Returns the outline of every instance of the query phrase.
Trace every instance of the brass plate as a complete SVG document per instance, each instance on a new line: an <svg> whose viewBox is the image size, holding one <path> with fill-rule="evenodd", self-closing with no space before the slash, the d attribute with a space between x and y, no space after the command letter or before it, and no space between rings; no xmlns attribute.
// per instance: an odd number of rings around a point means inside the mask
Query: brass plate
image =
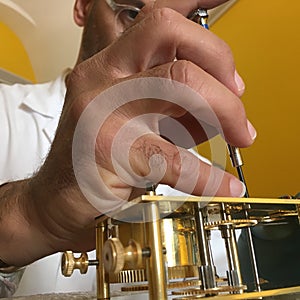
<svg viewBox="0 0 300 300"><path fill-rule="evenodd" d="M199 197L193 196L155 196L143 195L125 203L122 207L110 212L106 215L101 215L96 218L96 223L100 223L103 222L109 218L108 216L115 218L121 213L128 209L132 209L137 204L143 202L161 202L166 201L183 203L188 202L194 203L197 202L201 203L204 205L210 203L242 203L273 204L289 204L300 205L300 199L290 199L268 198L246 198L248 199L243 198L223 197L211 197L203 196Z"/></svg>
<svg viewBox="0 0 300 300"><path fill-rule="evenodd" d="M242 300L242 299L246 300L263 299L267 299L271 296L270 300L276 299L285 300L299 300L300 298L300 286L296 287L285 288L279 289L269 290L258 292L252 292L240 294L233 294L221 295L213 296L212 299L215 300ZM194 300L203 298L203 295L198 295L194 296L186 296L172 299L175 300Z"/></svg>
<svg viewBox="0 0 300 300"><path fill-rule="evenodd" d="M203 196L199 197L193 196L186 196L188 197L182 196L154 196L144 195L139 198L143 201L149 202L150 201L163 201L186 202L195 202L208 203L212 202L221 203L249 203L272 204L300 204L300 199L290 199L268 198L248 198L222 197L211 197Z"/></svg>

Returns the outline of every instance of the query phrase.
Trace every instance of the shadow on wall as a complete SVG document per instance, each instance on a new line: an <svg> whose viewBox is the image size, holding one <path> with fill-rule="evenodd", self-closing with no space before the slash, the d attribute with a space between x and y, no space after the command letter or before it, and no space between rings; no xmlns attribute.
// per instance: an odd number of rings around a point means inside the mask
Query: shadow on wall
<svg viewBox="0 0 300 300"><path fill-rule="evenodd" d="M64 69L73 65L76 59L80 38L81 30L74 24L72 15L73 11L74 0L54 0L50 1L46 0L0 0L0 21L8 27L20 40L28 56L32 66L36 81L41 82L53 79ZM47 15L44 14L47 10Z"/></svg>

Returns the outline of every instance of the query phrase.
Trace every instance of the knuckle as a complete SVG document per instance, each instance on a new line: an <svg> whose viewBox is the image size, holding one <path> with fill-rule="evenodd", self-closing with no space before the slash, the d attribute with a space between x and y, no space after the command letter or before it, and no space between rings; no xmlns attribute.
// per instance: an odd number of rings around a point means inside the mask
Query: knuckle
<svg viewBox="0 0 300 300"><path fill-rule="evenodd" d="M169 32L173 30L177 27L176 26L177 23L175 19L176 19L176 12L173 10L169 8L165 7L161 8L157 8L151 11L151 13L145 19L145 25L149 25L152 30L154 27L159 28L160 33L161 32Z"/></svg>
<svg viewBox="0 0 300 300"><path fill-rule="evenodd" d="M220 61L221 61L226 57L227 59L230 58L230 61L233 62L233 55L230 47L224 40L220 39L218 39L216 45L214 49L215 49L215 55L219 57Z"/></svg>
<svg viewBox="0 0 300 300"><path fill-rule="evenodd" d="M66 84L68 85L66 86L76 86L77 81L78 82L80 82L81 79L84 78L83 70L81 69L79 65L75 66L70 74L68 75Z"/></svg>
<svg viewBox="0 0 300 300"><path fill-rule="evenodd" d="M241 100L240 98L235 95L231 93L229 95L230 97L231 95L230 100L232 100L227 102L228 108L228 112L229 112L233 111L235 115L240 117L241 121L244 117L245 119L246 114L244 105ZM230 114L228 113L229 117L230 119Z"/></svg>
<svg viewBox="0 0 300 300"><path fill-rule="evenodd" d="M162 7L164 8L158 8L153 10L151 14L151 18L152 18L156 21L163 24L165 23L169 23L167 22L172 21L174 14L174 10L171 9L166 7Z"/></svg>
<svg viewBox="0 0 300 300"><path fill-rule="evenodd" d="M177 181L180 176L182 169L182 158L178 150L168 152L167 156L170 173L170 184L173 188L175 186Z"/></svg>
<svg viewBox="0 0 300 300"><path fill-rule="evenodd" d="M232 55L231 49L230 47L224 40L220 39L219 39L219 43L220 43L219 47L221 52Z"/></svg>
<svg viewBox="0 0 300 300"><path fill-rule="evenodd" d="M91 63L91 59L89 59L75 66L70 74L69 74L67 82L67 86L71 86L76 88L78 86L82 86L82 83L86 81L90 81L91 79L91 75L94 68L93 63L92 61Z"/></svg>
<svg viewBox="0 0 300 300"><path fill-rule="evenodd" d="M190 82L190 81L192 78L191 73L195 66L192 62L185 60L177 60L179 61L174 61L170 66L170 78L176 81L178 81L184 83Z"/></svg>

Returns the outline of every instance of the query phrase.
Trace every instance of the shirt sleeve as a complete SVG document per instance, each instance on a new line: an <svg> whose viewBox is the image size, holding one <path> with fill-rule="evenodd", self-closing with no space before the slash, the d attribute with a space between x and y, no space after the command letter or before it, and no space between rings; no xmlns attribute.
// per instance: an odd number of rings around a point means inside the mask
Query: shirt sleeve
<svg viewBox="0 0 300 300"><path fill-rule="evenodd" d="M23 268L11 273L1 273L0 271L0 298L8 297L12 297L12 296L15 292L16 291L20 281L24 272L25 268Z"/></svg>

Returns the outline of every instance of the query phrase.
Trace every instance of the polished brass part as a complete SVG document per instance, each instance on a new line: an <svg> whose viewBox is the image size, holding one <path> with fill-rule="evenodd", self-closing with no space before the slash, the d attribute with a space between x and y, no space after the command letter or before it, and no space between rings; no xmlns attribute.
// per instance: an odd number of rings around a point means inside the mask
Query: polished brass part
<svg viewBox="0 0 300 300"><path fill-rule="evenodd" d="M171 218L186 218L184 219L195 216L194 215L194 208L192 204L193 203L183 202L182 203L167 201L163 201L159 202L159 210L164 217Z"/></svg>
<svg viewBox="0 0 300 300"><path fill-rule="evenodd" d="M175 279L197 277L199 273L197 267L200 263L200 260L197 246L196 248L197 240L193 216L188 214L184 215L184 211L179 207L174 214L175 218L165 218L160 221L162 240L162 244L166 249L166 260L168 267L168 279ZM133 240L138 241L135 243L142 245L143 250L147 247L147 243L145 242L144 225L143 223L128 223L114 220L112 223L115 227L119 227L114 231L118 232L118 237L123 245L129 240ZM110 274L110 281L122 283L129 282L147 281L145 260L139 262L134 269L130 264L125 262L123 270L117 275ZM189 210L190 212L190 207L185 206ZM135 272L137 268L139 272Z"/></svg>
<svg viewBox="0 0 300 300"><path fill-rule="evenodd" d="M166 248L166 260L170 271L168 275L169 279L178 278L190 277L186 272L189 266L195 266L200 264L200 259L198 251L197 242L197 236L195 228L195 221L193 217L188 218L178 218L174 219L170 218L166 218L161 221L162 242L164 247ZM183 267L176 269L172 269L172 267ZM195 272L192 272L191 276L195 276ZM185 273L180 274L182 271Z"/></svg>
<svg viewBox="0 0 300 300"><path fill-rule="evenodd" d="M280 218L279 217L283 218L290 217L295 217L297 216L297 212L294 210L275 210L270 213L270 217L276 217Z"/></svg>
<svg viewBox="0 0 300 300"><path fill-rule="evenodd" d="M298 221L299 225L300 223L300 205L296 205L296 210Z"/></svg>
<svg viewBox="0 0 300 300"><path fill-rule="evenodd" d="M206 207L207 207L207 211L209 215L218 215L220 212L220 207L218 203L208 203Z"/></svg>
<svg viewBox="0 0 300 300"><path fill-rule="evenodd" d="M147 191L147 195L151 196L155 196L155 192L153 191Z"/></svg>
<svg viewBox="0 0 300 300"><path fill-rule="evenodd" d="M269 213L269 215L261 217L257 217L256 219L261 223L268 223L281 221L286 218L293 217L298 217L298 212L294 211L283 211L279 210L281 211L276 211Z"/></svg>
<svg viewBox="0 0 300 300"><path fill-rule="evenodd" d="M157 203L152 202L147 205L144 209L144 216L147 221L145 224L146 237L146 241L151 252L150 257L146 259L147 264L146 267L149 286L149 300L155 300L159 299L162 300L167 300L167 293L165 261L164 261L162 240L161 235L161 231L160 216Z"/></svg>
<svg viewBox="0 0 300 300"><path fill-rule="evenodd" d="M110 274L110 282L113 283L135 283L140 282L147 281L146 269L136 269L134 270L123 270L117 274ZM173 267L168 267L168 277L170 280L175 279L191 278L200 276L199 275L198 268L197 266L177 266Z"/></svg>
<svg viewBox="0 0 300 300"><path fill-rule="evenodd" d="M145 269L138 269L136 270L124 270L117 274L110 274L110 281L116 283L130 283L143 282L147 281L147 278Z"/></svg>
<svg viewBox="0 0 300 300"><path fill-rule="evenodd" d="M200 280L188 280L186 281L178 281L170 282L168 285L168 289L173 289L184 288L196 286L200 286L201 282Z"/></svg>
<svg viewBox="0 0 300 300"><path fill-rule="evenodd" d="M212 222L205 223L205 229L208 230L217 230L224 226L231 226L236 229L245 227L254 226L258 223L257 220L251 219L232 219L230 220L223 220Z"/></svg>
<svg viewBox="0 0 300 300"><path fill-rule="evenodd" d="M197 277L199 276L198 267L199 266L193 265L190 265L186 266L180 266L176 267L176 266L168 268L168 278L171 279L175 279L188 278Z"/></svg>
<svg viewBox="0 0 300 300"><path fill-rule="evenodd" d="M196 266L200 264L199 252L197 246L195 226L195 222L192 216L188 214L184 215L183 210L179 209L176 212L176 217L174 218L167 217L161 220L161 237L163 246L166 250L166 260L168 267L168 279L194 277L199 275ZM144 227L144 223L129 223L117 221L114 221L113 224L118 227L118 237L123 244L127 243L128 240L132 239L138 242L144 250L147 246L145 240ZM127 264L125 264L123 271L133 269ZM141 269L146 269L145 260L141 265ZM130 277L126 272L126 278ZM177 217L182 216L181 219Z"/></svg>
<svg viewBox="0 0 300 300"><path fill-rule="evenodd" d="M234 224L230 214L230 204L226 203L220 203L220 216L221 220L220 223L223 224L218 226L221 232L221 235L224 240L226 251L228 266L227 274L228 280L228 284L233 287L240 287L242 284L242 280L239 260L237 246L235 231L235 227L231 224ZM238 289L237 292L240 293L244 290Z"/></svg>
<svg viewBox="0 0 300 300"><path fill-rule="evenodd" d="M108 273L118 273L123 269L125 261L124 256L124 248L122 244L118 238L110 238L104 243L102 260L103 259L105 271Z"/></svg>
<svg viewBox="0 0 300 300"><path fill-rule="evenodd" d="M125 249L125 261L129 267L133 268L138 269L142 267L142 262L143 256L142 249L139 243L132 239L130 239L128 245Z"/></svg>
<svg viewBox="0 0 300 300"><path fill-rule="evenodd" d="M106 272L116 274L122 271L124 267L126 262L131 268L140 268L142 264L142 249L139 243L138 243L131 238L127 247L125 249L121 241L117 238L110 238L105 242L103 250L103 257L104 265Z"/></svg>
<svg viewBox="0 0 300 300"><path fill-rule="evenodd" d="M200 203L194 203L195 209L195 219L197 231L197 235L198 239L197 242L201 263L199 267L199 277L201 281L201 288L206 289L216 288L216 276L215 272L216 268L213 264L212 254L210 246L209 236L209 232L205 230L204 225L204 221L207 220L207 212L205 208L201 208Z"/></svg>
<svg viewBox="0 0 300 300"><path fill-rule="evenodd" d="M87 253L83 253L77 258L76 259L72 251L67 251L62 254L61 268L62 274L66 277L70 277L75 269L79 269L81 274L85 274L87 272L89 263Z"/></svg>
<svg viewBox="0 0 300 300"><path fill-rule="evenodd" d="M106 221L104 222L98 222L96 228L96 256L98 259L99 263L97 267L97 300L101 300L110 299L109 275L105 272L104 263L102 259L102 256L104 244L108 237L108 232L107 223Z"/></svg>
<svg viewBox="0 0 300 300"><path fill-rule="evenodd" d="M167 286L168 289L175 289L191 287L198 286L201 284L201 281L197 280L188 280L186 281L177 281L168 283ZM120 289L123 291L141 291L148 290L149 286L145 284L141 284L139 285L135 285L125 286Z"/></svg>
<svg viewBox="0 0 300 300"><path fill-rule="evenodd" d="M225 285L224 286L220 286L210 289L205 289L195 288L172 291L172 295L182 295L186 296L199 295L208 295L206 294L216 295L220 293L230 293L237 292L241 290L246 290L247 286L243 285L236 287Z"/></svg>
<svg viewBox="0 0 300 300"><path fill-rule="evenodd" d="M133 286L121 288L125 291L145 291L149 286L149 300L167 299L167 288L172 290L179 289L186 289L185 294L195 294L191 296L183 296L179 299L200 299L214 293L214 300L221 299L249 299L255 293L234 294L243 290L237 275L240 271L236 267L236 259L230 258L231 265L228 269L232 273L231 282L226 283L227 288L221 285L211 289L202 289L200 280L197 285L185 285L189 274L193 277L199 278L198 266L200 266L200 259L194 257L199 256L199 246L194 253L190 250L195 247L194 238L196 234L194 202L200 203L200 207L207 205L208 218L205 222L205 228L208 233L212 229L219 229L226 238L226 255L237 257L236 240L231 234L237 227L252 226L264 218L266 221L281 217L295 216L297 211L287 210L278 211L272 210L268 211L260 208L251 209L251 218L243 217L245 219L232 219L242 210L245 202L245 198L209 197L168 197L153 195L145 195L125 204L113 213L116 219L110 219L110 226L118 226L109 230L112 237L118 237L123 245L127 244L130 239L134 239L141 247L142 254L139 258L145 254L140 267L136 268L130 266L131 260L126 261L126 247L121 257L125 260L123 270L117 274L108 274L112 277L119 277L114 282L142 282ZM275 199L247 198L247 202L251 203L272 204L289 204L300 205L300 199ZM133 223L124 226L118 218L120 215L124 216L128 215L137 217L141 223ZM154 221L143 223L137 203L143 202L143 206L150 206L145 211L145 221L150 219ZM103 295L103 287L99 284L98 291L98 299L108 299L108 296ZM168 283L171 278L182 278L186 281ZM123 250L119 248L111 252L119 255ZM226 218L219 220L221 213L229 214ZM97 221L107 220L107 216L100 216ZM108 236L104 232L101 238L105 241ZM186 201L184 206L174 209L173 208ZM222 203L226 204L223 210L219 208ZM109 283L107 278L103 282L102 286ZM127 251L135 253L137 249L132 249ZM103 244L98 251L103 252ZM224 289L215 294L216 289L220 289ZM204 294L198 294L200 290L204 290ZM174 240L170 244L170 236ZM257 297L261 297L262 293L260 292ZM148 280L147 284L141 283ZM99 253L97 257L103 257ZM159 221L159 217L164 218Z"/></svg>
<svg viewBox="0 0 300 300"><path fill-rule="evenodd" d="M148 292L149 286L144 284L141 284L139 285L131 286L133 285L125 286L121 287L121 291L126 292L142 291L146 291L147 290Z"/></svg>
<svg viewBox="0 0 300 300"><path fill-rule="evenodd" d="M135 199L135 203L143 201L147 202L152 201L158 201L156 202L162 201L185 202L190 202L211 203L245 203L245 198L225 197L217 197L199 196L201 197L193 196L157 196L159 195L153 196L143 195ZM300 199L291 199L269 198L247 198L246 201L250 203L271 204L300 204Z"/></svg>
<svg viewBox="0 0 300 300"><path fill-rule="evenodd" d="M298 299L298 294L295 293L300 293L300 287L298 286L299 287L281 288L282 289L267 290L255 292L249 292L241 294L233 294L217 295L212 298L214 300L241 300L260 299L264 299L264 297L273 297L270 299L277 299L276 296L281 296L285 295L290 299ZM192 296L185 296L177 298L172 298L175 300L192 300L201 299L205 297L202 295L194 295ZM297 298L291 297L293 298L289 298L288 296L288 295L292 295L295 294ZM287 298L280 297L279 299L285 299Z"/></svg>
<svg viewBox="0 0 300 300"><path fill-rule="evenodd" d="M167 284L167 288L171 290L185 288L199 286L201 285L201 281L199 280L186 280L184 281L177 281L171 282ZM137 285L133 285L125 286L121 287L121 290L124 291L128 292L139 291L143 291L148 290L149 287L148 284L141 284ZM227 282L227 279L223 278L216 278L217 282ZM232 289L234 288L230 287L228 288ZM227 284L226 287L228 287ZM243 288L244 290L244 285Z"/></svg>
<svg viewBox="0 0 300 300"><path fill-rule="evenodd" d="M126 210L134 208L138 203L145 202L165 202L184 203L188 202L193 203L198 202L206 205L212 203L222 203L241 204L245 204L245 198L224 197L192 196L164 196L156 195L152 196L146 195L141 196L136 198L126 203L121 207L110 213L111 217L117 217L119 213L126 211ZM300 199L291 199L269 198L247 198L247 203L267 204L265 203L272 204L289 204L300 205ZM98 222L102 222L107 220L109 218L105 215L102 215L97 218Z"/></svg>

